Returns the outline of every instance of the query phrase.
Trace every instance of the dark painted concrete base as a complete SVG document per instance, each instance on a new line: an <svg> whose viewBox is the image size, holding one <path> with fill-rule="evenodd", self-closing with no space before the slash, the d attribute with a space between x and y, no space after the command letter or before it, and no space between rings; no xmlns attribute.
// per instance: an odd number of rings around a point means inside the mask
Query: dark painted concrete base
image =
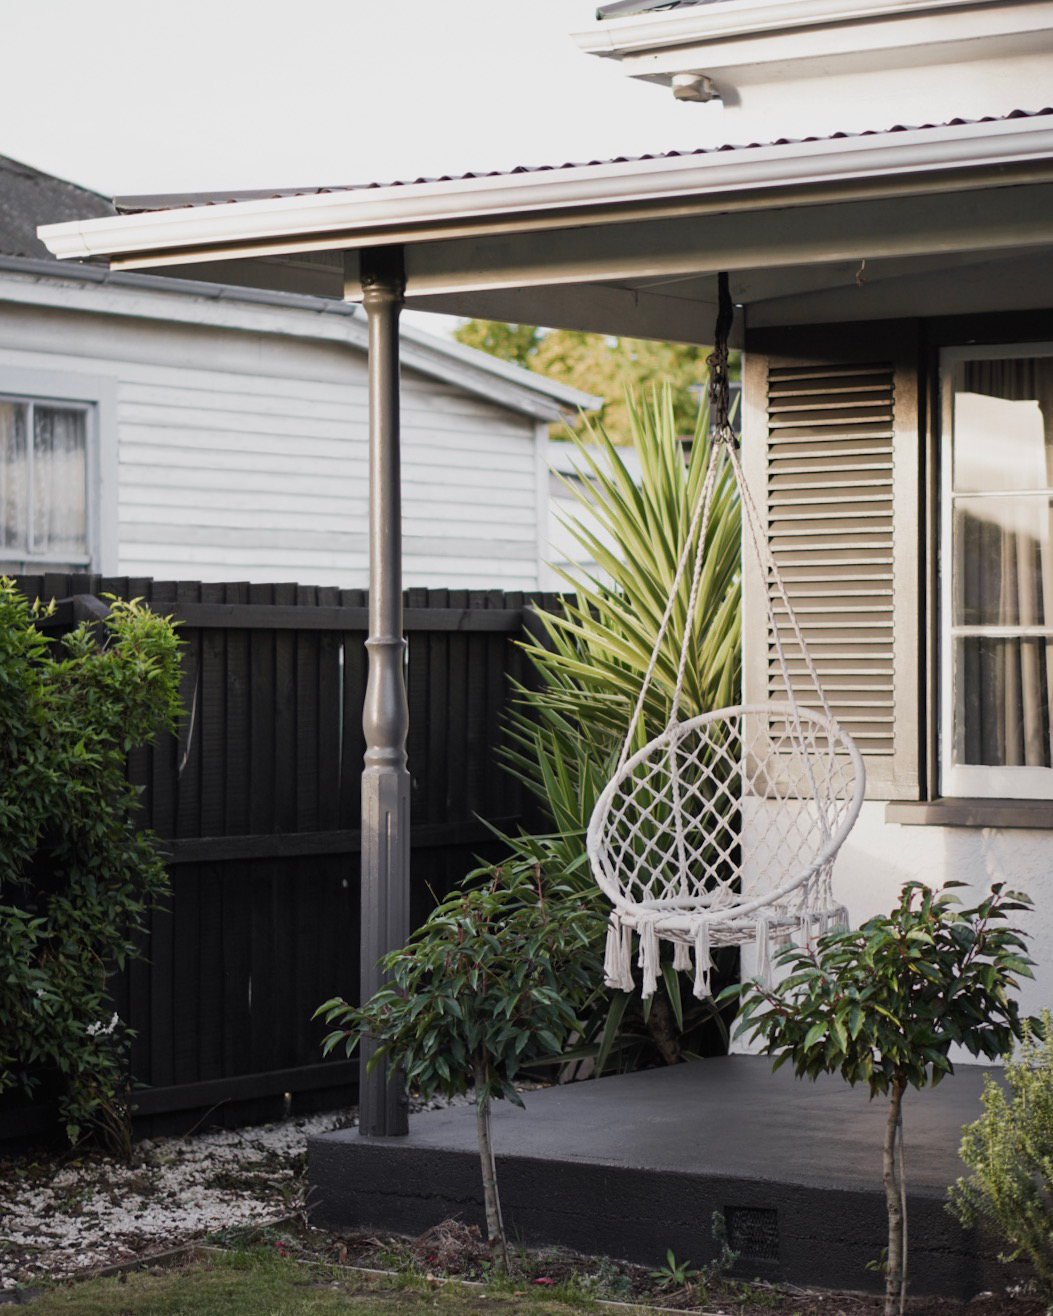
<svg viewBox="0 0 1053 1316"><path fill-rule="evenodd" d="M881 1276L865 1268L880 1256L887 1230L880 1168L885 1103L832 1077L801 1083L786 1068L773 1075L765 1058L731 1057L529 1093L525 1112L499 1102L493 1116L504 1217L512 1235L529 1244L550 1244L657 1265L668 1250L698 1265L716 1254L710 1226L715 1210L724 1213L741 1256L739 1274L831 1287L878 1288ZM413 1235L451 1215L482 1225L481 1187L471 1106L412 1116L407 1138L365 1138L352 1129L309 1140L311 1220L321 1227L367 1226ZM932 1091L909 1092L904 1104L912 1292L964 1297L1005 1284L1005 1269L944 1211L946 1189L964 1170L957 1155L962 1125L979 1115L983 1070L970 1065Z"/></svg>

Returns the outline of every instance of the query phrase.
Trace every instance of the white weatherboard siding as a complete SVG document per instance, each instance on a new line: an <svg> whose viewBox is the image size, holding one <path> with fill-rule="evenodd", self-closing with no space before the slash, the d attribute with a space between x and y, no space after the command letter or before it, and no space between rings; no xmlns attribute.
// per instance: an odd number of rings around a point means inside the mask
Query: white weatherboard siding
<svg viewBox="0 0 1053 1316"><path fill-rule="evenodd" d="M347 344L269 332L255 332L4 302L0 282L0 366L111 381L117 393L117 557L96 564L107 572L181 579L279 581L364 588L368 574L368 407L366 354ZM406 586L535 589L539 577L537 450L539 431L536 419L406 368L402 380L404 573Z"/></svg>
<svg viewBox="0 0 1053 1316"><path fill-rule="evenodd" d="M407 583L439 587L538 588L537 520L543 509L538 507L535 474L537 427L531 419L467 396L448 385L404 377L402 403L404 572Z"/></svg>

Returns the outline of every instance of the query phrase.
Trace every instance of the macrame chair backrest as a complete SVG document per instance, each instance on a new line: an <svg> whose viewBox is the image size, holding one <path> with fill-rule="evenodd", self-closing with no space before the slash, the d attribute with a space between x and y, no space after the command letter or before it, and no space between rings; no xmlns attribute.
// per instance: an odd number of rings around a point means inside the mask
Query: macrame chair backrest
<svg viewBox="0 0 1053 1316"><path fill-rule="evenodd" d="M726 277L721 275L721 308L711 369L711 414L715 422L706 473L614 775L597 800L586 836L592 873L612 904L604 973L608 985L632 990L632 936L638 935L643 996L652 995L658 982L660 941L674 943L674 968L695 970L695 996L709 996L712 948L756 941L759 974L769 974L771 942L798 933L810 940L848 917L833 895L831 879L834 858L860 812L866 779L858 748L834 718L741 467L728 413L727 344L731 306ZM724 461L728 461L739 492L745 540L752 546L764 581L769 642L786 697L776 702L737 705L681 719L680 712L714 493ZM634 753L632 747L688 564L693 568L687 613L669 716L663 731ZM801 689L814 707L798 704Z"/></svg>

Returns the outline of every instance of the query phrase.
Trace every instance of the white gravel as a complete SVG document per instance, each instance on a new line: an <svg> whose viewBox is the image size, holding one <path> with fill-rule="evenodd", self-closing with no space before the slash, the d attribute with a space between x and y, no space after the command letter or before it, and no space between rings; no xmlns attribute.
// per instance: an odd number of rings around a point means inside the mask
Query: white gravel
<svg viewBox="0 0 1053 1316"><path fill-rule="evenodd" d="M55 1278L124 1261L189 1242L230 1227L261 1224L297 1213L304 1203L302 1175L307 1136L352 1122L344 1111L232 1131L218 1131L188 1138L159 1138L136 1143L130 1167L94 1152L63 1161L16 1159L0 1163L0 1290L22 1286L46 1276Z"/></svg>
<svg viewBox="0 0 1053 1316"><path fill-rule="evenodd" d="M193 1242L231 1228L262 1225L304 1213L307 1136L357 1124L357 1110L350 1109L240 1129L208 1132L193 1136L147 1139L134 1144L131 1166L96 1152L48 1159L17 1157L0 1161L0 1292L117 1264ZM411 1113L472 1101L471 1096L425 1102L411 1098Z"/></svg>

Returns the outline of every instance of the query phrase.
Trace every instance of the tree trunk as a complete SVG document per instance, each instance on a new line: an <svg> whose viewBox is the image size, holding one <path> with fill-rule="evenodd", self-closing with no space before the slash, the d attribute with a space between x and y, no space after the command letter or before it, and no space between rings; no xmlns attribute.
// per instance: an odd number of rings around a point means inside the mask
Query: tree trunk
<svg viewBox="0 0 1053 1316"><path fill-rule="evenodd" d="M487 1235L495 1265L501 1272L508 1272L507 1242L502 1217L491 1129L491 1104L489 1096L481 1100L477 1096L477 1132L483 1187ZM485 1065L477 1062L474 1067L476 1092L481 1093L484 1089L487 1075Z"/></svg>
<svg viewBox="0 0 1053 1316"><path fill-rule="evenodd" d="M659 990L651 999L651 1007L646 1019L646 1027L665 1064L670 1065L679 1063L681 1058L680 1039L672 1007L663 992Z"/></svg>
<svg viewBox="0 0 1053 1316"><path fill-rule="evenodd" d="M907 1277L906 1234L906 1206L903 1188L897 1169L896 1153L901 1127L901 1107L906 1084L905 1077L896 1073L889 1091L889 1104L883 1150L883 1173L888 1219L888 1241L884 1316L901 1316L905 1305Z"/></svg>

